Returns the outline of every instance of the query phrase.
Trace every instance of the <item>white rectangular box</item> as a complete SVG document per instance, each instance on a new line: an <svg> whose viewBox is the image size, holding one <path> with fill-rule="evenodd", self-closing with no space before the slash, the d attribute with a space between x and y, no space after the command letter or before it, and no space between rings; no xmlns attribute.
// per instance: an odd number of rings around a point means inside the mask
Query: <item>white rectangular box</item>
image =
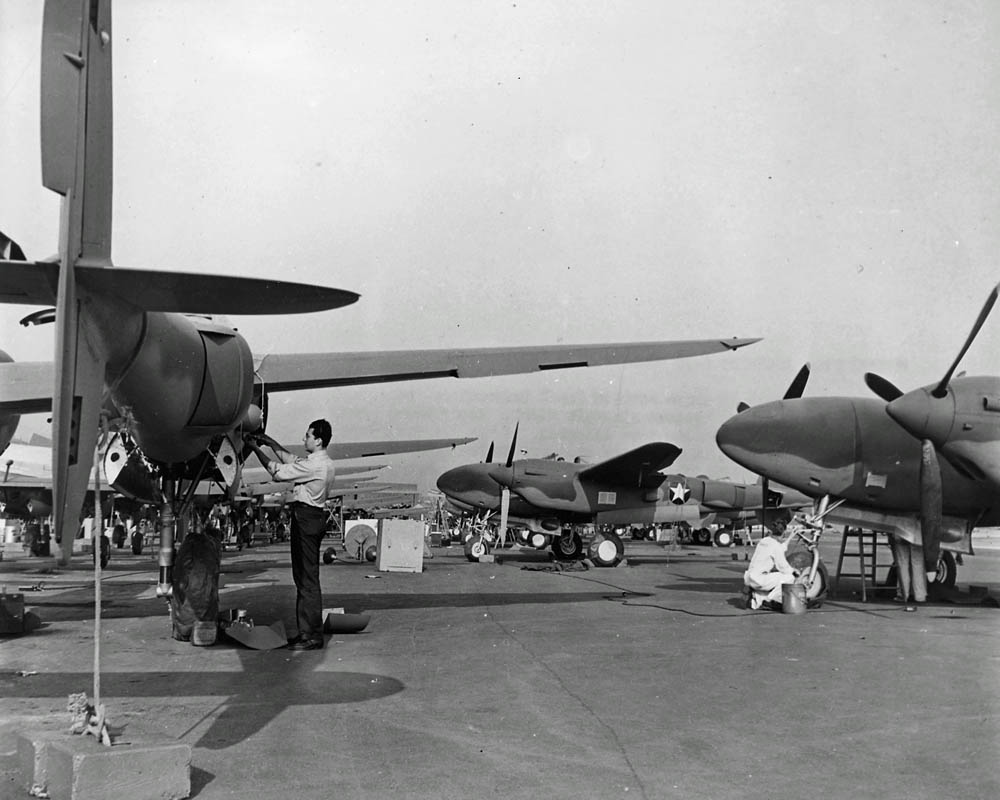
<svg viewBox="0 0 1000 800"><path fill-rule="evenodd" d="M396 572L421 572L423 568L424 536L424 523L418 520L398 519L385 519L379 521L376 566L377 571Z"/></svg>

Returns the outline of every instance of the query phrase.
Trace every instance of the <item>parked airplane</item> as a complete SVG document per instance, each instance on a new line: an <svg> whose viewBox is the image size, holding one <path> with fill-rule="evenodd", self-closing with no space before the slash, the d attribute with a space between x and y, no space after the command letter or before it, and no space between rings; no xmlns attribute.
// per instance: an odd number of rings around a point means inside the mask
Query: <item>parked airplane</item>
<svg viewBox="0 0 1000 800"><path fill-rule="evenodd" d="M750 470L793 487L828 506L827 521L891 533L923 546L928 569L942 585L952 585L956 577L955 553L973 554L971 534L975 527L1000 525L1000 498L996 467L1000 436L1000 377L951 377L996 300L995 288L955 362L938 384L905 395L884 379L869 373L865 381L882 399L843 397L789 398L743 409L719 428L716 442L729 457Z"/></svg>
<svg viewBox="0 0 1000 800"><path fill-rule="evenodd" d="M583 542L572 526L579 524L622 525L633 523L684 523L700 529L720 519L729 520L762 509L795 509L811 504L811 499L795 491L765 491L763 486L662 472L681 454L681 449L670 443L652 442L593 465L554 458L514 460L516 431L506 463L483 463L462 465L440 475L436 485L456 507L475 512L499 513L501 537L511 519L536 534L535 546L550 546L557 558L573 559L583 554ZM587 555L601 567L617 564L625 547L616 533L599 535Z"/></svg>
<svg viewBox="0 0 1000 800"><path fill-rule="evenodd" d="M201 479L216 475L227 484L237 481L244 451L243 434L264 429L270 392L438 377L464 378L686 357L738 349L758 339L708 340L572 346L307 354L254 356L238 331L205 314L289 314L329 310L356 302L358 294L327 287L241 277L111 268L112 156L111 3L92 0L70 3L49 1L45 7L42 36L41 138L43 185L63 196L58 261L0 261L0 302L52 307L29 316L29 323L56 322L55 363L0 363L0 429L10 429L19 414L52 411L55 535L74 532L103 418L117 438L117 468L147 472L158 482L163 498L158 592L170 595L174 520Z"/></svg>

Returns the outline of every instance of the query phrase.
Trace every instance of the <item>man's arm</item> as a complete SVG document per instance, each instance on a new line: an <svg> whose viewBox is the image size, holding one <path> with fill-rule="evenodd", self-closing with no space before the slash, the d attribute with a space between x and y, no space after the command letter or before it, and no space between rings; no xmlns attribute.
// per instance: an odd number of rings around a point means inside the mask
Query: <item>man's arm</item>
<svg viewBox="0 0 1000 800"><path fill-rule="evenodd" d="M296 461L297 457L273 439L265 434L261 434L245 437L244 442L249 445L263 465L273 475L272 459L261 449L260 444L265 444L271 448L274 453L276 460L280 463L287 464Z"/></svg>

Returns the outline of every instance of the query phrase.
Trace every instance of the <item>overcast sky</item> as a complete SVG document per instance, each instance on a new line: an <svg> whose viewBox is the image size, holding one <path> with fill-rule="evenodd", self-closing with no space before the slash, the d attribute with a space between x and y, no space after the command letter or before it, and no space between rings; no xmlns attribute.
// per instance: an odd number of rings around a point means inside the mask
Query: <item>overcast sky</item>
<svg viewBox="0 0 1000 800"><path fill-rule="evenodd" d="M877 371L905 389L937 381L954 358L989 290L1000 280L1000 56L1000 7L988 2L511 2L197 3L129 0L114 7L115 176L113 258L118 266L277 277L358 291L362 300L346 309L298 317L233 319L255 352L303 352L763 336L766 340L741 352L668 362L468 381L442 380L275 395L269 433L296 442L309 419L328 415L340 440L477 435L481 441L451 453L393 458L392 478L431 487L441 470L483 457L491 438L504 453L517 420L523 450L600 459L649 441L671 441L683 448L676 470L748 478L715 447L714 433L741 399L754 404L779 397L804 361L813 365L808 394L867 395L863 372ZM36 259L57 251L58 197L40 186L38 132L40 2L0 5L0 227ZM52 330L17 325L30 308L0 306L0 346L18 360L51 360ZM998 373L1000 316L993 316L962 365L971 374ZM23 419L21 434L46 431L43 415Z"/></svg>

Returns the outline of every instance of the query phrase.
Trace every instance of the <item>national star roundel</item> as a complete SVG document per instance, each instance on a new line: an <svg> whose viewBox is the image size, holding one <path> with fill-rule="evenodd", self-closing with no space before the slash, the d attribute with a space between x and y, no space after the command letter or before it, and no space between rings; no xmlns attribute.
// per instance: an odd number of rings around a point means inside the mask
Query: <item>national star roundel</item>
<svg viewBox="0 0 1000 800"><path fill-rule="evenodd" d="M675 504L684 504L690 498L691 492L690 488L682 482L678 481L675 485L668 486L669 493L671 502Z"/></svg>

